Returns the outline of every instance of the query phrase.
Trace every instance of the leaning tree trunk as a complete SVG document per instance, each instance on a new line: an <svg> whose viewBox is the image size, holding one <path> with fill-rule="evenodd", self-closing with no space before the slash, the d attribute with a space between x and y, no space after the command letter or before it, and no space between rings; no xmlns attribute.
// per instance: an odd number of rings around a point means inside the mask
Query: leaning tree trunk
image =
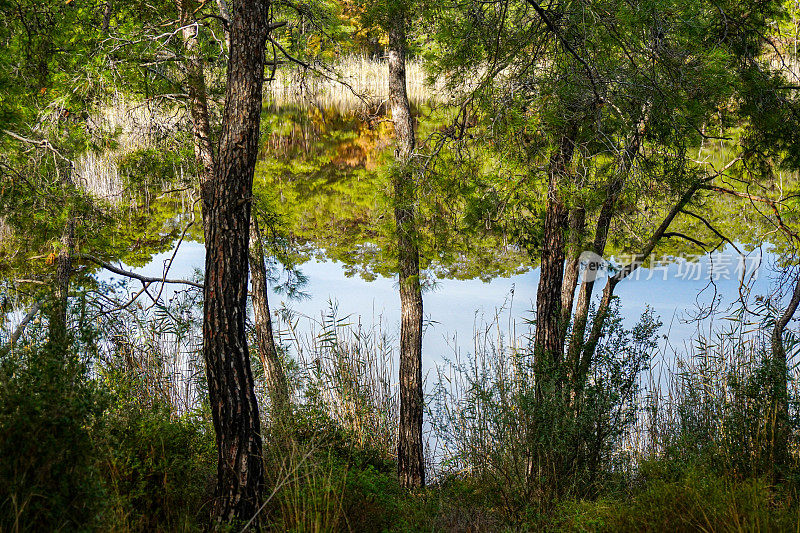
<svg viewBox="0 0 800 533"><path fill-rule="evenodd" d="M211 408L218 448L218 473L215 515L219 522L248 520L257 514L261 500L264 476L259 413L255 395L245 328L248 281L249 235L253 179L259 145L259 138L268 2L261 0L238 0L233 6L229 25L231 44L228 64L225 106L217 166L213 181L202 183L206 261L204 296L203 346Z"/></svg>
<svg viewBox="0 0 800 533"><path fill-rule="evenodd" d="M192 120L195 158L197 162L202 183L212 180L215 174L215 167L207 100L207 94L202 62L199 57L197 34L198 26L194 22L191 0L177 0L179 10L184 48L184 58L183 62L186 72L185 83L188 96L187 103Z"/></svg>
<svg viewBox="0 0 800 533"><path fill-rule="evenodd" d="M49 331L48 344L59 350L65 349L68 342L68 331L67 322L69 298L69 291L72 268L72 256L75 243L75 220L70 206L66 222L60 238L60 250L55 259L56 268L52 301L49 311ZM72 179L72 163L68 161L66 168L62 168L60 172L60 185L69 203L74 187L74 183Z"/></svg>
<svg viewBox="0 0 800 533"><path fill-rule="evenodd" d="M535 372L537 397L541 395L544 375L555 371L561 360L563 349L563 329L561 325L561 315L563 272L565 257L565 235L568 225L568 212L561 195L561 187L572 158L576 130L573 126L571 131L563 135L550 160L549 167L548 193L544 224L540 271L540 279L537 291L537 305L535 340Z"/></svg>
<svg viewBox="0 0 800 533"><path fill-rule="evenodd" d="M400 388L400 411L398 449L398 472L401 485L408 488L424 486L424 450L422 434L423 416L422 347L423 303L419 275L419 254L416 231L415 212L416 195L411 157L415 144L415 135L409 100L407 95L405 65L406 41L405 15L394 16L389 32L389 97L397 142L396 155L398 169L394 176L395 207L401 311L400 366L399 374Z"/></svg>
<svg viewBox="0 0 800 533"><path fill-rule="evenodd" d="M604 334L604 326L611 307L616 286L633 272L637 270L650 255L666 233L674 219L694 197L697 192L708 178L694 182L673 206L649 239L640 253L636 254L631 262L622 267L615 275L609 278L603 292L602 297L593 321L590 334L580 352L575 380L576 388L575 392L579 402L583 391L594 354L598 344Z"/></svg>
<svg viewBox="0 0 800 533"><path fill-rule="evenodd" d="M264 261L264 254L261 236L256 216L252 216L250 228L250 265L253 311L258 353L264 372L265 378L272 403L273 415L281 415L289 405L289 394L287 381L283 366L275 345L268 301L267 273Z"/></svg>
<svg viewBox="0 0 800 533"><path fill-rule="evenodd" d="M772 333L771 344L772 360L770 366L772 370L770 378L771 400L774 411L774 433L771 453L775 479L780 479L783 475L789 461L789 443L790 427L788 381L789 378L787 356L783 340L783 335L786 327L794 315L800 303L800 278L798 278L788 306L775 323Z"/></svg>
<svg viewBox="0 0 800 533"><path fill-rule="evenodd" d="M644 117L639 122L633 137L625 146L616 173L609 182L607 194L597 219L592 252L601 258L604 254L609 231L619 197L621 193L635 158L638 154L647 119L647 113L645 108ZM589 278L581 284L576 305L571 338L568 349L567 361L573 378L573 389L577 388L575 381L579 375L580 354L584 343L589 310L594 287L594 278Z"/></svg>

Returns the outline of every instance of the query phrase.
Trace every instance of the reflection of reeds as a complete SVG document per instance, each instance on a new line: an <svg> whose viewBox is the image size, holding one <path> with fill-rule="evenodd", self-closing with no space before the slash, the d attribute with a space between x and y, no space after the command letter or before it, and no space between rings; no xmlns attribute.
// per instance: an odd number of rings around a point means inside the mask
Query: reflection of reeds
<svg viewBox="0 0 800 533"><path fill-rule="evenodd" d="M6 222L4 217L0 216L0 241L10 238L12 235L11 229Z"/></svg>
<svg viewBox="0 0 800 533"><path fill-rule="evenodd" d="M388 99L388 66L386 60L375 60L360 56L350 56L316 73L298 69L279 69L275 75L275 79L265 86L265 95L275 106L292 105L313 105L328 109L345 111L376 107ZM421 61L411 60L406 64L407 87L409 99L414 103L424 103L438 101L444 97L443 83L437 82L432 85L428 84Z"/></svg>
<svg viewBox="0 0 800 533"><path fill-rule="evenodd" d="M161 102L134 102L118 94L99 110L91 121L97 135L104 138L113 138L113 142L101 151L87 152L76 159L74 173L76 182L95 197L117 202L122 200L125 193L125 181L120 172L120 161L126 156L138 150L156 146L182 127L182 122L186 120L182 106ZM287 68L277 69L274 80L265 86L265 97L274 106L294 105L315 106L343 111L375 109L388 99L388 67L386 61L352 56L314 72ZM428 84L422 64L418 59L407 62L407 88L410 100L418 104L439 101L444 97L443 83Z"/></svg>
<svg viewBox="0 0 800 533"><path fill-rule="evenodd" d="M121 201L125 192L125 184L119 168L122 158L138 150L156 146L177 130L181 124L182 114L177 106L169 106L152 103L134 103L118 94L99 110L91 121L97 135L114 140L104 150L86 152L75 161L74 176L76 182L88 192L96 197L111 201Z"/></svg>

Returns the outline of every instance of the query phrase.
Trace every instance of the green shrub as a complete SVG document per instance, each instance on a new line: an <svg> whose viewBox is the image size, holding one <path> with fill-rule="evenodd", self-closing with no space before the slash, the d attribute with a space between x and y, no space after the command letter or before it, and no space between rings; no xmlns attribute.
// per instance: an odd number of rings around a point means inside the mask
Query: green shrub
<svg viewBox="0 0 800 533"><path fill-rule="evenodd" d="M656 462L642 464L642 473L645 479L628 497L616 499L607 498L594 501L573 501L561 503L548 529L567 531L653 531L693 532L698 531L795 531L800 523L800 517L782 494L761 479L738 481L716 475L703 468L687 468L677 476L673 465Z"/></svg>
<svg viewBox="0 0 800 533"><path fill-rule="evenodd" d="M89 530L95 522L103 500L103 490L95 463L96 458L90 432L103 411L104 397L100 390L87 376L87 368L73 355L51 347L44 348L28 345L16 353L0 355L0 480L0 531Z"/></svg>
<svg viewBox="0 0 800 533"><path fill-rule="evenodd" d="M148 531L159 530L182 531L202 529L209 516L216 476L216 449L213 431L202 419L188 416L176 416L165 407L141 407L123 397L107 415L104 426L97 436L101 469L109 497L105 528L128 531Z"/></svg>

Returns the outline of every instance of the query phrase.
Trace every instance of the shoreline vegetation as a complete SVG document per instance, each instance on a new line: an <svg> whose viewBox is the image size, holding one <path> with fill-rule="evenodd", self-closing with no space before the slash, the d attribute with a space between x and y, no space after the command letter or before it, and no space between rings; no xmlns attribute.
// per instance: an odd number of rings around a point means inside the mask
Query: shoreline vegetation
<svg viewBox="0 0 800 533"><path fill-rule="evenodd" d="M392 476L397 422L396 347L380 321L371 325L338 315L334 305L318 319L286 314L274 323L292 392L292 415L273 410L260 363L254 361L259 401L265 406L264 437L275 446L263 457L272 489L263 513L270 527L288 530L487 531L507 530L616 531L793 529L798 523L790 482L769 479L770 459L765 455L773 412L761 399L769 342L764 325L742 314L729 316L711 339L698 332L695 353L681 355L659 346L660 323L650 311L629 331L615 318L593 376L595 411L573 431L589 431L574 438L599 444L582 452L597 455L582 472L555 489L550 482L527 494L524 421L531 415L525 376L531 363L530 333L506 339L497 326L507 320L500 309L492 322L477 325L469 351L453 345L453 355L428 376L426 443L430 479L427 489L406 493ZM24 467L25 454L52 456L46 468L55 469L63 457L55 441L84 436L81 460L48 473L76 483L62 504L86 506L85 520L100 529L139 531L154 528L185 531L203 527L202 507L210 501L214 473L213 430L208 426L196 296L180 293L167 307L108 316L82 333L103 348L90 367L78 357L68 357L71 389L60 397L25 394L44 380L52 394L52 372L64 373L62 353L57 364L35 345L47 332L43 322L28 326L23 350L3 363L4 424L15 431L44 424L51 440L21 440L25 434L9 433L3 442L15 468ZM58 513L27 484L9 486L12 517L72 520ZM52 425L64 411L79 417L79 426ZM798 394L798 374L791 372L792 398ZM26 426L7 425L25 412ZM570 446L571 442L550 441L548 446ZM76 348L89 339L75 339Z"/></svg>

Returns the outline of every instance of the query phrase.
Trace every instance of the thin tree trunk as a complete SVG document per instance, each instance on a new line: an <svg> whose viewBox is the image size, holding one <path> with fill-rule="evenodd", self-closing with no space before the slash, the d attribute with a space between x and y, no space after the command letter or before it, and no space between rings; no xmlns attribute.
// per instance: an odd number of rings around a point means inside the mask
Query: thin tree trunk
<svg viewBox="0 0 800 533"><path fill-rule="evenodd" d="M653 251L658 243L665 233L674 219L689 202L703 185L704 180L694 182L671 209L660 225L651 236L641 253L637 254L631 262L627 264L608 280L599 306L593 322L591 332L582 350L575 379L576 389L576 394L580 394L583 388L594 353L603 333L603 327L609 311L616 285L627 277L640 266Z"/></svg>
<svg viewBox="0 0 800 533"><path fill-rule="evenodd" d="M289 394L287 381L283 366L275 345L268 300L267 274L264 259L264 254L260 230L258 226L257 217L253 215L251 219L250 232L250 266L253 310L255 331L257 340L258 354L262 364L268 389L272 402L273 413L278 415L286 410L289 405Z"/></svg>
<svg viewBox="0 0 800 533"><path fill-rule="evenodd" d="M593 253L600 257L604 254L611 222L615 213L617 202L639 149L646 122L646 117L639 124L633 138L627 144L624 150L615 175L609 184L608 191L596 223L595 235L592 249ZM584 341L589 309L594 287L594 278L589 278L581 284L575 311L572 333L568 349L567 359L573 378L573 388L576 387L575 379L580 375L579 366L580 354Z"/></svg>
<svg viewBox="0 0 800 533"><path fill-rule="evenodd" d="M255 394L245 327L248 280L249 240L253 178L258 153L268 2L261 0L238 0L233 7L230 24L231 49L228 63L226 95L218 163L213 180L202 184L206 257L203 346L211 408L218 447L218 473L215 517L220 522L251 519L259 510L264 478L259 412Z"/></svg>
<svg viewBox="0 0 800 533"><path fill-rule="evenodd" d="M788 449L790 430L788 382L788 366L787 357L783 340L783 335L786 327L794 315L800 303L800 276L798 278L789 304L775 324L772 332L771 345L772 359L771 363L772 371L771 376L772 400L775 411L774 433L771 453L775 478L781 478L789 460L789 453Z"/></svg>
<svg viewBox="0 0 800 533"><path fill-rule="evenodd" d="M183 62L186 72L185 80L188 96L188 105L193 127L195 157L197 162L202 183L211 181L215 174L215 164L211 138L210 124L207 100L207 93L202 63L199 57L197 37L198 25L191 25L194 21L190 0L177 0L180 16L185 57Z"/></svg>
<svg viewBox="0 0 800 533"><path fill-rule="evenodd" d="M571 318L575 292L580 268L579 260L583 244L583 235L585 228L586 212L583 206L576 206L570 210L568 223L569 229L567 248L567 259L561 291L561 316L560 320L562 329L561 340L565 339Z"/></svg>
<svg viewBox="0 0 800 533"><path fill-rule="evenodd" d="M398 451L398 473L401 485L407 488L424 486L424 446L422 436L423 414L422 345L423 304L419 274L419 252L417 240L415 213L416 193L411 158L415 143L415 132L406 87L405 59L406 49L406 22L404 12L393 17L389 33L389 97L397 144L396 149L397 169L394 176L395 208L401 312L400 366L399 374L400 390L400 409Z"/></svg>
<svg viewBox="0 0 800 533"><path fill-rule="evenodd" d="M110 21L113 10L113 0L107 0L104 7L104 13L102 23L102 31L104 34L108 32L110 24Z"/></svg>
<svg viewBox="0 0 800 533"><path fill-rule="evenodd" d="M13 349L16 343L22 335L28 323L32 320L42 307L43 300L37 300L22 319L11 335L8 348Z"/></svg>
<svg viewBox="0 0 800 533"><path fill-rule="evenodd" d="M72 256L75 244L75 220L70 206L66 222L60 240L60 250L55 261L56 265L55 280L52 302L49 315L49 335L48 344L58 349L65 349L68 343L68 318L69 292L72 269ZM59 172L59 178L62 189L69 203L74 187L74 183L72 179L72 163L70 162Z"/></svg>
<svg viewBox="0 0 800 533"><path fill-rule="evenodd" d="M62 348L67 344L67 325L68 299L72 265L72 250L74 246L74 222L70 216L61 238L61 249L56 259L56 275L52 308L50 316L49 336L50 344Z"/></svg>
<svg viewBox="0 0 800 533"><path fill-rule="evenodd" d="M608 313L616 285L627 277L640 266L653 251L668 229L674 219L694 197L700 188L715 189L707 183L721 175L736 162L738 158L727 164L713 175L695 181L684 193L668 213L662 222L652 235L640 253L635 256L633 260L622 268L608 280L589 335L586 342L581 349L580 359L576 378L578 385L577 391L581 390L597 345L603 334L603 326Z"/></svg>
<svg viewBox="0 0 800 533"><path fill-rule="evenodd" d="M572 124L569 132L563 134L550 160L549 167L548 194L544 225L541 255L540 276L537 292L537 305L535 341L536 373L536 387L537 395L541 394L542 373L548 373L556 370L562 358L563 344L561 321L561 308L565 253L565 235L568 225L568 214L560 190L572 159L577 128Z"/></svg>

